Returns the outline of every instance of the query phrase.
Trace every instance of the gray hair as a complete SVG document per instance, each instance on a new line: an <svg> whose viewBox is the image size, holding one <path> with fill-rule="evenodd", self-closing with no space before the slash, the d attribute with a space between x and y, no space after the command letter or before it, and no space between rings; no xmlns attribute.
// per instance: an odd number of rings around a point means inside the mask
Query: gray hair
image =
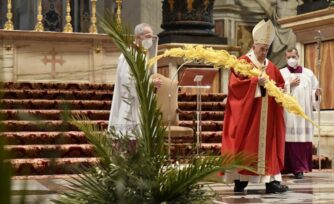
<svg viewBox="0 0 334 204"><path fill-rule="evenodd" d="M150 25L146 23L141 23L137 25L136 24L134 31L134 35L137 36L141 35L144 31L145 28L148 27L152 29Z"/></svg>

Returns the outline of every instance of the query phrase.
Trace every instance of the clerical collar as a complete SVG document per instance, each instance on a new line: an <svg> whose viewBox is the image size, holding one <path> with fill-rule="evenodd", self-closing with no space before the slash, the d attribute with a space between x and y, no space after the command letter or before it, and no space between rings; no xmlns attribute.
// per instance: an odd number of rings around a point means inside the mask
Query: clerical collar
<svg viewBox="0 0 334 204"><path fill-rule="evenodd" d="M247 56L258 69L262 70L262 67L267 67L268 63L267 57L264 61L264 63L260 63L255 55L256 54L254 52L252 48L247 54Z"/></svg>
<svg viewBox="0 0 334 204"><path fill-rule="evenodd" d="M302 73L302 66L298 65L296 68L290 67L288 64L287 67L289 69L290 73Z"/></svg>

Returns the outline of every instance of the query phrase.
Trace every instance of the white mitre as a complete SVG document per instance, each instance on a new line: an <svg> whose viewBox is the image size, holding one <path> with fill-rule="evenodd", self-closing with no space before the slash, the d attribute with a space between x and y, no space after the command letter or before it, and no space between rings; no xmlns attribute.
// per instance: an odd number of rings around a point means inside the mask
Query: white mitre
<svg viewBox="0 0 334 204"><path fill-rule="evenodd" d="M271 44L275 36L275 32L274 27L271 21L269 20L267 21L263 20L258 23L257 23L253 29L252 34L254 43L264 44L269 45Z"/></svg>

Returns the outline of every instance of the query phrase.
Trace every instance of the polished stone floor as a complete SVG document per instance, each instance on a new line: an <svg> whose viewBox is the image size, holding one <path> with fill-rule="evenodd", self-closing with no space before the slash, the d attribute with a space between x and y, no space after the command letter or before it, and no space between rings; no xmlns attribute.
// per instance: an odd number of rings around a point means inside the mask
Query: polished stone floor
<svg viewBox="0 0 334 204"><path fill-rule="evenodd" d="M264 184L261 185L257 184L250 184L247 188L247 192L242 194L233 192L233 185L228 185L220 183L214 183L209 185L217 194L217 198L212 202L217 204L234 203L274 203L278 204L283 203L296 204L301 203L305 204L312 203L334 203L334 171L316 171L305 175L304 179L298 180L294 179L291 175L283 175L284 183L288 185L291 191L281 194L265 194ZM48 178L12 179L12 203L20 203L22 190L23 188L28 189L25 192L26 196L25 197L26 203L32 204L39 203L45 204L52 203L51 200L59 196L66 188L69 184L69 177L58 178Z"/></svg>
<svg viewBox="0 0 334 204"><path fill-rule="evenodd" d="M251 184L246 188L248 192L244 193L233 193L233 185L228 186L220 184L212 184L211 187L213 187L218 194L217 199L213 202L217 204L234 203L248 203L252 204L261 203L274 203L279 204L283 203L296 204L304 203L302 204L315 203L334 203L334 172L326 171L328 172L319 172L319 171L306 174L305 175L304 179L297 180L291 175L283 175L283 183L289 186L290 191L280 194L265 194L265 188L264 184Z"/></svg>

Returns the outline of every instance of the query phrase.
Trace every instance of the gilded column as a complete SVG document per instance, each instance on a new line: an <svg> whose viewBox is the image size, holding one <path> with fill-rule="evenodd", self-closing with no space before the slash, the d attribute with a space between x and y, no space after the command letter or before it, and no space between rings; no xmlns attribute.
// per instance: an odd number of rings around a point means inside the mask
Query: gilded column
<svg viewBox="0 0 334 204"><path fill-rule="evenodd" d="M116 0L117 9L116 14L116 20L117 24L121 24L121 12L122 0Z"/></svg>
<svg viewBox="0 0 334 204"><path fill-rule="evenodd" d="M7 21L4 26L4 30L14 30L14 28L12 20L13 15L11 11L12 7L12 1L10 0L8 0L7 8L7 12L6 17L7 17Z"/></svg>
<svg viewBox="0 0 334 204"><path fill-rule="evenodd" d="M44 31L44 27L42 22L43 18L42 11L42 0L38 0L38 9L37 22L35 26L35 31L38 32L42 32Z"/></svg>
<svg viewBox="0 0 334 204"><path fill-rule="evenodd" d="M70 2L71 1L67 0L66 7L66 24L63 30L63 32L67 33L71 33L73 32L73 28L71 24L71 19L72 21L70 13L71 11Z"/></svg>
<svg viewBox="0 0 334 204"><path fill-rule="evenodd" d="M94 34L98 33L97 31L96 20L97 22L96 15L96 4L97 0L91 0L92 4L91 22L91 25L89 29L89 33L96 33Z"/></svg>

